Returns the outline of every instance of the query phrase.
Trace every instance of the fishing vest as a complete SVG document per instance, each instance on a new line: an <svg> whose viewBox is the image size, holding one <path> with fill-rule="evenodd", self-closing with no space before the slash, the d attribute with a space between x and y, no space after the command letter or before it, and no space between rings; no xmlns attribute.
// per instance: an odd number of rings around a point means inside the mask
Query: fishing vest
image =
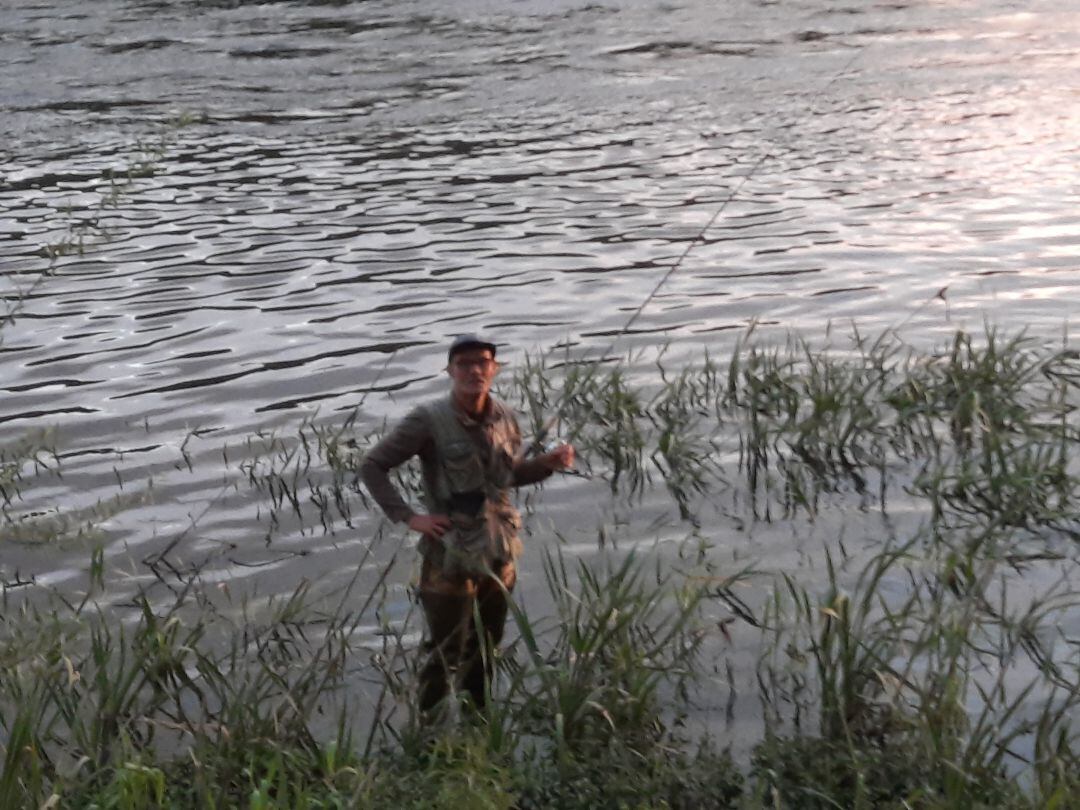
<svg viewBox="0 0 1080 810"><path fill-rule="evenodd" d="M434 475L426 488L425 499L430 514L447 514L453 526L435 547L428 546L436 563L441 555L443 572L449 575L475 576L492 571L496 563L511 561L520 555L522 547L519 535L520 517L510 500L509 491L512 485L517 432L513 417L505 408L495 405L497 415L490 427L490 445L486 447L475 441L460 421L450 396L424 407L432 433L436 458Z"/></svg>

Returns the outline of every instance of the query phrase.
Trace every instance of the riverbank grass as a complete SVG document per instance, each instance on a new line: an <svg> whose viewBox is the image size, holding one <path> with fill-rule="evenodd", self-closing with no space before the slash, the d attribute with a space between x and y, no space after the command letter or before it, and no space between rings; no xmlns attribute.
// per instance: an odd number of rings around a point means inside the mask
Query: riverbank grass
<svg viewBox="0 0 1080 810"><path fill-rule="evenodd" d="M526 362L508 393L537 423L556 410L581 453L583 471L624 507L665 492L689 539L680 547L573 558L556 545L543 554L544 610L515 608L506 647L489 651L499 674L485 708L451 705L444 724L422 726L414 712L415 618L389 621L386 549L373 539L358 567L382 566L374 588L351 584L330 597L307 585L259 604L210 584L200 564L180 561L172 547L145 561L155 581L121 605L108 600L112 574L97 551L84 595L18 582L6 585L0 625L0 807L171 808L489 807L494 808L1069 808L1080 793L1076 717L1080 708L1077 422L1080 354L989 330L979 336L959 333L939 352L918 352L890 333L822 349L794 338L775 346L747 336L724 366L711 359L674 373L662 368L639 385L620 367ZM310 423L297 438L259 436L237 468L237 481L262 498L260 538L269 544L292 523L334 532L356 520L355 457L368 438ZM852 552L850 539L822 551L824 574L811 583L790 572L721 568L714 551L745 525L796 526L875 512L892 529ZM3 535L10 543L45 525L40 510L19 505L33 497L35 455L5 457ZM728 752L728 741L701 734L700 714L726 704L736 689L752 690L761 708L759 739ZM758 649L756 669L737 683L723 667L735 625ZM361 626L382 627L377 649L362 641ZM897 502L919 520L894 523Z"/></svg>

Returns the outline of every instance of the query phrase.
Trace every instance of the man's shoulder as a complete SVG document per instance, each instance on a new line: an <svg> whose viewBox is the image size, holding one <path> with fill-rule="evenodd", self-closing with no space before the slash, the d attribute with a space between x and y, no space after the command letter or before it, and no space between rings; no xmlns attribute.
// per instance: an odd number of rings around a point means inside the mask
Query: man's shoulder
<svg viewBox="0 0 1080 810"><path fill-rule="evenodd" d="M416 406L408 415L406 419L431 425L442 419L453 419L468 424L473 423L468 417L464 417L454 403L452 396L447 395L430 399ZM517 425L517 414L514 408L499 398L489 394L489 402L487 414L482 420L488 422L497 422L508 421Z"/></svg>
<svg viewBox="0 0 1080 810"><path fill-rule="evenodd" d="M490 398L492 411L492 415L498 418L508 418L516 421L516 412L514 408L502 400L492 396Z"/></svg>
<svg viewBox="0 0 1080 810"><path fill-rule="evenodd" d="M409 417L422 420L430 420L438 415L446 413L453 413L454 409L451 397L447 395L434 397L415 406L409 414Z"/></svg>
<svg viewBox="0 0 1080 810"><path fill-rule="evenodd" d="M395 424L396 429L411 434L420 434L427 436L433 432L433 425L440 413L440 408L445 408L449 404L437 398L413 405Z"/></svg>
<svg viewBox="0 0 1080 810"><path fill-rule="evenodd" d="M506 403L493 397L492 402L491 421L505 425L513 434L520 435L520 428L516 410Z"/></svg>

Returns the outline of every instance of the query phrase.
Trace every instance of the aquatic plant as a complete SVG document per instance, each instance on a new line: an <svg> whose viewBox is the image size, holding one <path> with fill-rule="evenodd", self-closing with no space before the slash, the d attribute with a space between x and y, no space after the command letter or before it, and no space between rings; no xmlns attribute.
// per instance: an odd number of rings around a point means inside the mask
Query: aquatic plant
<svg viewBox="0 0 1080 810"><path fill-rule="evenodd" d="M366 532L356 576L341 587L306 582L269 600L213 581L223 549L192 559L177 535L141 562L153 576L121 600L111 594L123 580L101 552L106 533L97 515L64 514L70 526L94 527L83 592L8 581L0 615L0 806L143 807L372 807L467 803L482 807L1068 807L1077 786L1077 733L1070 721L1080 699L1080 666L1072 633L1080 597L1070 577L1075 568L1077 355L1070 350L989 331L980 337L960 333L940 352L917 351L889 333L824 350L793 338L779 346L742 341L728 361L650 371L528 362L508 392L538 427L556 411L581 452L584 471L616 500L632 504L665 492L687 541L650 552L599 547L595 557L577 558L557 544L541 556L545 587L537 605L514 604L511 636L502 650L488 650L499 673L484 709L454 706L446 726L424 726L415 713L416 617L388 611L406 537L370 516L355 477L358 455L379 433L359 434L354 411L343 420L311 417L289 434L261 433L221 451L227 487L251 513L254 534L270 545L299 536ZM778 526L856 507L888 517L899 498L920 517L903 532L823 547L824 578L719 562L723 534L762 520ZM731 677L714 678L734 627L762 645L755 683L765 735L744 763L701 736L694 709L703 694L739 688ZM5 539L78 540L34 502L36 482L62 482L63 454L31 442L4 455ZM152 475L180 474L201 462L205 435L191 435ZM416 470L405 469L401 483L416 490Z"/></svg>
<svg viewBox="0 0 1080 810"><path fill-rule="evenodd" d="M919 538L872 556L846 589L830 556L826 591L817 595L785 575L764 620L771 628L768 654L761 661L758 677L768 722L765 740L754 753L754 775L763 786L797 807L1049 807L1069 794L1076 731L1069 720L1080 704L1080 673L1075 655L1054 648L1053 631L1077 604L1078 594L1066 586L1010 604L1000 569L1009 563L975 543L958 550L926 552ZM1043 774L1035 795L1027 792L1027 769Z"/></svg>

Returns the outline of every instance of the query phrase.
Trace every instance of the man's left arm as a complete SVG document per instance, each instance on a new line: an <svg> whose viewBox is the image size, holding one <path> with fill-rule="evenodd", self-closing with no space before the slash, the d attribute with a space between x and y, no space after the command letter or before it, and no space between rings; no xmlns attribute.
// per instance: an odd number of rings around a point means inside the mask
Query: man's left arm
<svg viewBox="0 0 1080 810"><path fill-rule="evenodd" d="M513 485L520 486L539 482L548 478L556 471L568 469L573 466L575 454L573 446L568 444L562 444L551 450L531 458L524 458L521 451L521 443L520 430L514 419L515 443L515 459Z"/></svg>

